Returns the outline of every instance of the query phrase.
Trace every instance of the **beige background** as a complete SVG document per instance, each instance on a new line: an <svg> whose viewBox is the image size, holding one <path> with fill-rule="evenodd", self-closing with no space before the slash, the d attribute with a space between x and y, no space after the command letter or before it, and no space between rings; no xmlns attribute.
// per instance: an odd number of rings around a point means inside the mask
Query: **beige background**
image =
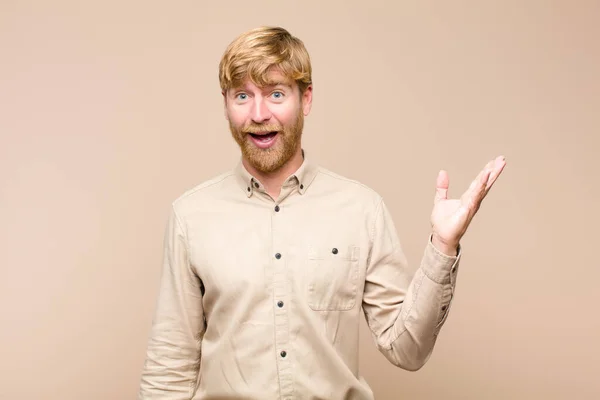
<svg viewBox="0 0 600 400"><path fill-rule="evenodd" d="M169 203L183 191L232 166L239 154L223 117L216 67L224 48L238 33L262 24L282 25L304 40L314 62L314 108L306 123L304 148L325 166L369 185L386 197L413 267L419 260L427 233L437 171L443 167L449 170L451 195L458 196L488 159L504 153L509 163L464 239L464 255L454 306L430 362L416 374L393 368L376 350L362 323L361 369L380 399L600 399L598 378L600 355L598 232L599 172L593 154L599 149L600 109L600 4L592 1L351 2L283 1L226 2L190 1L1 1L0 6L0 398L13 400L134 399L157 291L163 230Z"/></svg>

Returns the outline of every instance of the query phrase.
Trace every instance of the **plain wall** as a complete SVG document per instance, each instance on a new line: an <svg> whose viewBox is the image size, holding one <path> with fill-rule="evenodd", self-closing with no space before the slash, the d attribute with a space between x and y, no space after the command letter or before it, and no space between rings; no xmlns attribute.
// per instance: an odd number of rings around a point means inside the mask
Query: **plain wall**
<svg viewBox="0 0 600 400"><path fill-rule="evenodd" d="M3 1L0 5L0 399L91 400L135 399L158 288L163 232L170 202L189 188L233 166L240 154L224 119L217 74L219 59L227 44L242 31L261 25L281 25L304 41L312 57L314 72L314 104L306 123L303 145L309 155L326 167L371 186L386 198L410 261L416 269L427 236L437 173L442 167L450 173L450 196L459 196L488 160L500 154L507 156L507 167L487 198L463 240L464 253L453 307L430 361L416 374L395 368L377 352L363 322L361 329L361 368L379 399L599 399L600 321L598 315L600 268L598 260L600 179L595 154L600 148L600 23L600 3L591 1L439 1L435 2L347 1L259 1L249 2L183 1Z"/></svg>

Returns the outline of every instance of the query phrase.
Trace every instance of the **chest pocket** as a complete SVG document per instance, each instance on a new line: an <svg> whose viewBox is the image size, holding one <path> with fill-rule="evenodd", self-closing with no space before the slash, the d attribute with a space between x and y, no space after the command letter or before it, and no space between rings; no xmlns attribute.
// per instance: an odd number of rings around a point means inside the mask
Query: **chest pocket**
<svg viewBox="0 0 600 400"><path fill-rule="evenodd" d="M336 246L334 242L331 246L309 246L308 252L307 285L307 294L308 304L311 309L318 311L337 311L350 310L355 306L359 280L359 246L343 245Z"/></svg>

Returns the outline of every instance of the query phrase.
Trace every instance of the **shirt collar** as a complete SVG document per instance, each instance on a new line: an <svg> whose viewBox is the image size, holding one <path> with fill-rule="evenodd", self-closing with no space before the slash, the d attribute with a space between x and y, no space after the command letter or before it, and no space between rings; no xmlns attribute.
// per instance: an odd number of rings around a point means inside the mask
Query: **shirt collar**
<svg viewBox="0 0 600 400"><path fill-rule="evenodd" d="M284 182L283 186L298 185L298 192L302 195L306 192L317 174L317 165L307 158L305 150L302 150L303 162L296 172L290 175ZM264 185L257 178L250 174L243 164L241 158L234 171L237 180L239 185L249 198L254 192L254 190L260 190Z"/></svg>

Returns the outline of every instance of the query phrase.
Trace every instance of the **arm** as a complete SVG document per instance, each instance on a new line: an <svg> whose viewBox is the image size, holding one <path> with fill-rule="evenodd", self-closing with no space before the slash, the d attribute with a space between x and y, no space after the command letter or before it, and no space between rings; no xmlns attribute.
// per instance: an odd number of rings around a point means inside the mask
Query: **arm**
<svg viewBox="0 0 600 400"><path fill-rule="evenodd" d="M500 156L488 162L459 199L447 199L449 181L446 171L441 170L437 177L434 205L431 217L432 232L420 265L413 278L409 276L405 257L402 252L393 222L383 202L379 206L371 235L372 243L367 269L363 306L367 321L379 349L392 364L410 370L417 370L423 366L431 354L438 334L448 315L455 288L457 270L461 254L460 241L485 197L506 165L505 157Z"/></svg>
<svg viewBox="0 0 600 400"><path fill-rule="evenodd" d="M435 248L430 239L426 247L419 267L414 275L408 269L407 261L399 242L395 227L388 210L381 200L376 216L372 232L372 244L367 267L365 287L363 298L363 308L367 323L371 331L378 350L393 364L404 369L414 371L420 369L426 362L432 353L438 334L448 315L455 287L456 275L460 257L460 246L456 256L445 255Z"/></svg>
<svg viewBox="0 0 600 400"><path fill-rule="evenodd" d="M201 281L191 268L185 232L173 208L168 221L164 242L164 258L157 304L147 347L145 363L143 369L138 399L143 400L168 398L172 400L191 398L195 389L199 371L201 342L204 329L204 317L202 303Z"/></svg>

